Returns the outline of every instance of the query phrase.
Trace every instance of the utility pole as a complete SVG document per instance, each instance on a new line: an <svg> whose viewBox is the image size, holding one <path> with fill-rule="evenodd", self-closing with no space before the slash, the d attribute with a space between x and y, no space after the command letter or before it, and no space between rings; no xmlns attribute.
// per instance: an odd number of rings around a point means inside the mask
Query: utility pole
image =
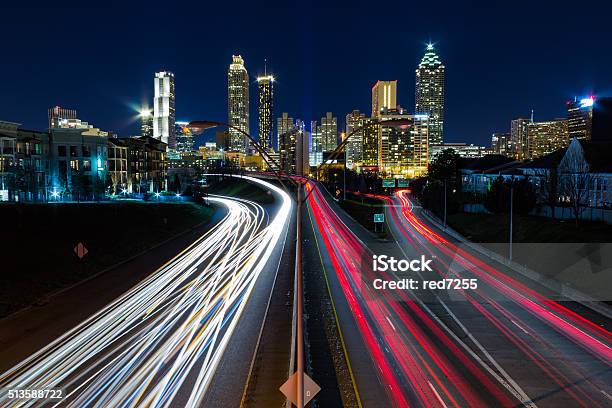
<svg viewBox="0 0 612 408"><path fill-rule="evenodd" d="M447 222L447 181L448 180L444 179L444 215L443 220L444 230L446 230Z"/></svg>

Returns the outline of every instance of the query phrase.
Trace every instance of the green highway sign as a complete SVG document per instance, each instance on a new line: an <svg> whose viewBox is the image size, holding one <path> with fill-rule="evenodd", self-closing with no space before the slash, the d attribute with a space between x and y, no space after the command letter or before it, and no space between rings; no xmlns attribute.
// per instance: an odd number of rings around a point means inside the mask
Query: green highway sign
<svg viewBox="0 0 612 408"><path fill-rule="evenodd" d="M383 179L382 186L385 187L391 187L391 188L395 187L395 179L393 178L389 179Z"/></svg>
<svg viewBox="0 0 612 408"><path fill-rule="evenodd" d="M397 182L397 187L404 188L405 188L409 187L409 180L407 179L398 179Z"/></svg>
<svg viewBox="0 0 612 408"><path fill-rule="evenodd" d="M384 223L384 213L376 213L378 214L374 214L374 222L377 223Z"/></svg>

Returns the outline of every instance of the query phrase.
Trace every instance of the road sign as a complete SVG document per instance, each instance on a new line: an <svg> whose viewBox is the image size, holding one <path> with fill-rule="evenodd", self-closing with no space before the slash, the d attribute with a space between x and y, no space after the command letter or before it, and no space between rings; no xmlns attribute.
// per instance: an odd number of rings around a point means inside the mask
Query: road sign
<svg viewBox="0 0 612 408"><path fill-rule="evenodd" d="M383 179L382 186L384 187L391 188L395 187L395 179L393 178L389 179Z"/></svg>
<svg viewBox="0 0 612 408"><path fill-rule="evenodd" d="M407 179L398 179L397 182L397 187L404 188L405 188L409 187L409 180Z"/></svg>
<svg viewBox="0 0 612 408"><path fill-rule="evenodd" d="M296 371L279 389L286 397L292 404L297 405L297 377L298 373ZM308 375L304 373L304 396L303 401L305 406L321 389L320 386L315 383Z"/></svg>
<svg viewBox="0 0 612 408"><path fill-rule="evenodd" d="M384 213L376 213L378 214L374 214L374 222L377 223L384 223Z"/></svg>
<svg viewBox="0 0 612 408"><path fill-rule="evenodd" d="M84 246L82 242L80 242L74 247L74 251L78 258L82 259L88 252L87 248Z"/></svg>

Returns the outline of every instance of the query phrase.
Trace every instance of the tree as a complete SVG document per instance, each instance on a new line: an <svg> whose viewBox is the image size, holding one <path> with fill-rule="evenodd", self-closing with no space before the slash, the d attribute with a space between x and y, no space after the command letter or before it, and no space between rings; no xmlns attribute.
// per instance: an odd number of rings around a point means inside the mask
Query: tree
<svg viewBox="0 0 612 408"><path fill-rule="evenodd" d="M555 210L559 202L559 177L557 168L554 167L549 169L542 169L536 170L535 175L541 182L539 186L538 196L540 197L540 202L551 209L551 217L555 219Z"/></svg>
<svg viewBox="0 0 612 408"><path fill-rule="evenodd" d="M489 211L495 214L505 214L510 212L510 197L512 194L512 200L513 212L522 215L527 215L535 208L536 200L535 190L532 183L526 178L505 180L501 175L493 183L490 188L485 199L485 208Z"/></svg>
<svg viewBox="0 0 612 408"><path fill-rule="evenodd" d="M577 227L580 216L589 203L589 189L592 183L593 176L589 171L589 166L584 156L584 152L580 144L577 139L573 139L564 156L559 165L559 189L562 199L569 205Z"/></svg>

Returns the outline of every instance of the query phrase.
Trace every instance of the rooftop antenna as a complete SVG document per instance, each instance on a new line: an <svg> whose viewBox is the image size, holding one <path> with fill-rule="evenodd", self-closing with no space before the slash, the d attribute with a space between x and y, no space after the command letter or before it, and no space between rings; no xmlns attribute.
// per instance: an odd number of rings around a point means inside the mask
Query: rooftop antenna
<svg viewBox="0 0 612 408"><path fill-rule="evenodd" d="M534 123L534 111L532 108L531 113L531 123Z"/></svg>
<svg viewBox="0 0 612 408"><path fill-rule="evenodd" d="M267 76L267 60L265 57L264 62L264 76Z"/></svg>

